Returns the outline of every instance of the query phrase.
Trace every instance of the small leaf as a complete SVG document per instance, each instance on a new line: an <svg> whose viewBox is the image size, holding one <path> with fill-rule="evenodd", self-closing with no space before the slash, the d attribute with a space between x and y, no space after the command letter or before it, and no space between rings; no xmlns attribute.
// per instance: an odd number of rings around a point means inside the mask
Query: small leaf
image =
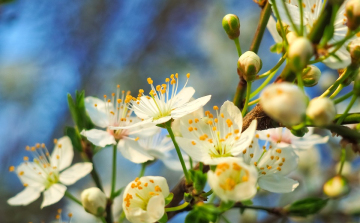
<svg viewBox="0 0 360 223"><path fill-rule="evenodd" d="M66 126L64 131L66 136L67 135L70 138L73 146L75 150L79 151L83 151L82 150L81 138L79 138L79 134L78 134L76 129L72 127L70 127Z"/></svg>
<svg viewBox="0 0 360 223"><path fill-rule="evenodd" d="M325 207L328 201L328 199L314 198L308 198L301 200L297 201L290 205L291 206L287 208L288 213L293 216L302 216L304 217L308 215L314 214L318 212L324 207Z"/></svg>
<svg viewBox="0 0 360 223"><path fill-rule="evenodd" d="M229 202L222 202L219 208L221 208L219 209L223 212L230 209L234 206L235 203L231 201L227 201Z"/></svg>
<svg viewBox="0 0 360 223"><path fill-rule="evenodd" d="M247 200L240 202L244 205L248 205L246 206L250 205L254 205L253 204L252 200Z"/></svg>
<svg viewBox="0 0 360 223"><path fill-rule="evenodd" d="M166 212L165 212L161 219L158 220L159 223L166 223L168 221L168 217Z"/></svg>
<svg viewBox="0 0 360 223"><path fill-rule="evenodd" d="M171 192L165 199L165 205L168 205L172 200L174 196L173 192L172 194Z"/></svg>

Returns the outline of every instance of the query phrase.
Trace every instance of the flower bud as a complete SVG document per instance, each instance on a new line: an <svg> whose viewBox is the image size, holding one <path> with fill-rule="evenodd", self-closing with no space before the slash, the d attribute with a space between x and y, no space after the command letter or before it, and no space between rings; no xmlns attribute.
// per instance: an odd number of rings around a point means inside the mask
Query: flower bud
<svg viewBox="0 0 360 223"><path fill-rule="evenodd" d="M300 123L304 120L307 102L307 98L303 91L296 85L283 82L285 83L274 84L270 85L265 88L260 96L260 103L265 113L275 120L280 122L285 125L290 126L295 125Z"/></svg>
<svg viewBox="0 0 360 223"><path fill-rule="evenodd" d="M86 211L96 216L97 216L101 217L105 215L105 210L107 202L107 200L106 196L100 189L96 187L92 187L85 190L81 193L81 201L83 206L85 210Z"/></svg>
<svg viewBox="0 0 360 223"><path fill-rule="evenodd" d="M253 52L251 51L247 51L239 57L237 66L239 71L239 74L247 81L253 81L256 77L256 76L262 67L262 62L259 56Z"/></svg>
<svg viewBox="0 0 360 223"><path fill-rule="evenodd" d="M313 48L311 42L307 38L303 37L297 37L289 46L288 55L290 62L291 68L295 71L299 71L303 69L307 64L307 63L312 56L313 54Z"/></svg>
<svg viewBox="0 0 360 223"><path fill-rule="evenodd" d="M290 46L298 37L295 32L289 32L286 34L286 38Z"/></svg>
<svg viewBox="0 0 360 223"><path fill-rule="evenodd" d="M282 36L281 28L280 24L280 20L277 20L276 24L276 28L279 35ZM283 22L282 23L285 33L286 34L289 32L289 28L290 26Z"/></svg>
<svg viewBox="0 0 360 223"><path fill-rule="evenodd" d="M304 86L309 87L315 86L318 82L320 78L321 74L321 73L320 69L313 65L309 65L308 67L303 70L302 74L302 78L304 85Z"/></svg>
<svg viewBox="0 0 360 223"><path fill-rule="evenodd" d="M359 65L360 63L360 38L358 38L354 40L348 45L348 49L349 51L351 56L351 60L353 64L355 64Z"/></svg>
<svg viewBox="0 0 360 223"><path fill-rule="evenodd" d="M358 0L349 0L346 4L346 9L347 25L350 30L355 30L360 24L360 1Z"/></svg>
<svg viewBox="0 0 360 223"><path fill-rule="evenodd" d="M224 16L222 21L222 25L229 38L233 40L234 39L239 37L240 33L240 23L239 19L236 15L232 14L228 14Z"/></svg>
<svg viewBox="0 0 360 223"><path fill-rule="evenodd" d="M353 91L356 96L360 97L360 71L358 71L358 73L354 81L354 86Z"/></svg>
<svg viewBox="0 0 360 223"><path fill-rule="evenodd" d="M335 198L340 197L346 194L351 190L347 181L344 177L340 176L335 176L326 182L323 187L323 190L326 195L332 198Z"/></svg>
<svg viewBox="0 0 360 223"><path fill-rule="evenodd" d="M309 117L316 126L324 126L332 123L332 122L335 117L336 113L336 109L334 104L332 100L327 98L316 98L311 100L306 111L307 116Z"/></svg>

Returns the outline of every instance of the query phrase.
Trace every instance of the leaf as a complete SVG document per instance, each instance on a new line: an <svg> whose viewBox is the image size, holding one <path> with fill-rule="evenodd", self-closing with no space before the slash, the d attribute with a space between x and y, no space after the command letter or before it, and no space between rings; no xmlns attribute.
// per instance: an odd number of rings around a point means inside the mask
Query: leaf
<svg viewBox="0 0 360 223"><path fill-rule="evenodd" d="M216 222L216 221L218 217L221 212L219 209L212 204L199 204L193 207L195 208L191 211L189 213L185 219L185 223L203 223Z"/></svg>
<svg viewBox="0 0 360 223"><path fill-rule="evenodd" d="M82 148L81 139L77 131L74 127L71 127L67 126L64 131L65 135L67 135L71 140L73 146L75 150L80 151L82 151Z"/></svg>
<svg viewBox="0 0 360 223"><path fill-rule="evenodd" d="M165 212L161 219L158 220L159 223L166 223L168 221L168 217L166 212Z"/></svg>
<svg viewBox="0 0 360 223"><path fill-rule="evenodd" d="M219 208L221 208L219 209L223 212L230 209L234 206L235 203L231 201L227 202L222 202Z"/></svg>
<svg viewBox="0 0 360 223"><path fill-rule="evenodd" d="M165 199L165 205L168 205L172 200L174 196L173 192L172 194L171 192Z"/></svg>
<svg viewBox="0 0 360 223"><path fill-rule="evenodd" d="M191 176L190 175L192 182L193 180L193 186L197 193L201 193L203 190L206 184L207 180L207 174L204 173L200 170L191 170L189 171Z"/></svg>
<svg viewBox="0 0 360 223"><path fill-rule="evenodd" d="M307 199L300 200L295 202L288 207L287 210L289 214L289 215L296 216L302 216L304 217L308 215L314 214L318 212L324 207L325 207L328 201L328 199L314 198L305 198Z"/></svg>
<svg viewBox="0 0 360 223"><path fill-rule="evenodd" d="M68 94L68 104L71 115L76 126L78 127L79 131L81 131L84 129L90 129L94 127L94 125L91 121L91 120L87 114L85 106L85 93L84 91L78 92L80 91L76 91L75 96L76 101L72 98L71 94Z"/></svg>

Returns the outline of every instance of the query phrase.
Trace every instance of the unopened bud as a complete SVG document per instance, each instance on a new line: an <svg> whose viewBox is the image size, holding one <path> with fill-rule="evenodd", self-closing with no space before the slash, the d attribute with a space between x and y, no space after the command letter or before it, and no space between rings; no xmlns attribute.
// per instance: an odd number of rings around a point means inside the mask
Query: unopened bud
<svg viewBox="0 0 360 223"><path fill-rule="evenodd" d="M347 194L350 190L349 184L345 178L341 176L335 176L326 182L323 187L323 190L326 195L332 198L335 198L340 197Z"/></svg>
<svg viewBox="0 0 360 223"><path fill-rule="evenodd" d="M349 51L351 56L351 60L353 64L355 64L360 65L360 38L358 38L354 40L348 45L348 49Z"/></svg>
<svg viewBox="0 0 360 223"><path fill-rule="evenodd" d="M224 16L222 21L222 25L229 38L233 40L234 39L240 36L240 23L239 19L236 15L232 14L228 14Z"/></svg>
<svg viewBox="0 0 360 223"><path fill-rule="evenodd" d="M332 122L335 117L336 113L336 109L334 104L332 100L327 98L316 98L311 100L306 111L307 116L309 117L316 126L324 126L332 123Z"/></svg>
<svg viewBox="0 0 360 223"><path fill-rule="evenodd" d="M313 65L309 65L308 67L303 70L302 74L302 78L304 86L309 87L315 86L318 82L320 78L321 74L321 73L320 69Z"/></svg>
<svg viewBox="0 0 360 223"><path fill-rule="evenodd" d="M247 81L253 81L256 77L256 76L262 67L262 62L259 56L253 52L251 51L247 51L239 57L237 65L239 72L240 75Z"/></svg>
<svg viewBox="0 0 360 223"><path fill-rule="evenodd" d="M353 91L356 96L360 97L360 70L359 70L357 75L354 81L354 86Z"/></svg>
<svg viewBox="0 0 360 223"><path fill-rule="evenodd" d="M307 38L303 37L297 37L289 46L288 55L290 62L291 67L293 71L301 71L307 64L307 63L312 56L313 54L313 48L311 42Z"/></svg>
<svg viewBox="0 0 360 223"><path fill-rule="evenodd" d="M92 187L85 190L81 193L81 201L83 206L85 210L86 211L96 216L101 217L105 215L105 210L107 202L107 200L106 196L100 189L96 187Z"/></svg>
<svg viewBox="0 0 360 223"><path fill-rule="evenodd" d="M260 97L260 103L265 113L275 120L285 125L290 126L296 125L300 123L304 120L306 110L307 98L303 91L297 86L293 84L287 83L279 83L270 85L264 89Z"/></svg>
<svg viewBox="0 0 360 223"><path fill-rule="evenodd" d="M280 20L277 20L276 25L277 32L278 32L281 37L282 35L280 23ZM282 24L286 35L289 31L289 25L285 24L287 23L282 22Z"/></svg>
<svg viewBox="0 0 360 223"><path fill-rule="evenodd" d="M289 45L291 45L298 37L295 32L289 32L286 34L286 38Z"/></svg>
<svg viewBox="0 0 360 223"><path fill-rule="evenodd" d="M350 30L354 30L358 28L356 27L359 27L360 23L360 1L358 0L349 0L346 4L346 9L347 25Z"/></svg>

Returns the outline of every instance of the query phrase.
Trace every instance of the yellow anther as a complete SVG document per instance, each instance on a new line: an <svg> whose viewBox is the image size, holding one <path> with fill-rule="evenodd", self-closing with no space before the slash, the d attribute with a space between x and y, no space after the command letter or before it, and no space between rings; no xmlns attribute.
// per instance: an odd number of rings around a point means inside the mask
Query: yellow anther
<svg viewBox="0 0 360 223"><path fill-rule="evenodd" d="M219 115L223 118L224 118L224 114L222 113Z"/></svg>
<svg viewBox="0 0 360 223"><path fill-rule="evenodd" d="M176 80L174 79L172 79L170 83L172 85L176 84Z"/></svg>
<svg viewBox="0 0 360 223"><path fill-rule="evenodd" d="M19 176L20 176L24 175L24 171L20 171L22 172L19 172Z"/></svg>
<svg viewBox="0 0 360 223"><path fill-rule="evenodd" d="M29 157L25 156L23 158L24 161L28 161L29 159Z"/></svg>
<svg viewBox="0 0 360 223"><path fill-rule="evenodd" d="M210 120L208 120L207 124L212 125L214 123Z"/></svg>
<svg viewBox="0 0 360 223"><path fill-rule="evenodd" d="M199 139L203 141L207 139L206 138L205 136L200 136Z"/></svg>
<svg viewBox="0 0 360 223"><path fill-rule="evenodd" d="M24 183L23 186L26 187L29 185L26 183Z"/></svg>
<svg viewBox="0 0 360 223"><path fill-rule="evenodd" d="M196 145L196 142L194 141L190 142L193 144L191 145Z"/></svg>
<svg viewBox="0 0 360 223"><path fill-rule="evenodd" d="M215 123L218 123L218 119L216 117L214 120Z"/></svg>
<svg viewBox="0 0 360 223"><path fill-rule="evenodd" d="M265 175L266 175L266 172L263 171L262 174Z"/></svg>
<svg viewBox="0 0 360 223"><path fill-rule="evenodd" d="M280 163L279 166L282 166L283 164L284 163Z"/></svg>
<svg viewBox="0 0 360 223"><path fill-rule="evenodd" d="M108 99L107 102L110 103L111 101L111 99Z"/></svg>
<svg viewBox="0 0 360 223"><path fill-rule="evenodd" d="M186 74L187 78L190 78L190 73L188 73Z"/></svg>
<svg viewBox="0 0 360 223"><path fill-rule="evenodd" d="M174 74L171 74L170 77L172 80L174 78Z"/></svg>
<svg viewBox="0 0 360 223"><path fill-rule="evenodd" d="M152 179L148 180L152 183L154 183L154 181Z"/></svg>
<svg viewBox="0 0 360 223"><path fill-rule="evenodd" d="M271 137L270 136L270 134L267 134L267 138Z"/></svg>
<svg viewBox="0 0 360 223"><path fill-rule="evenodd" d="M189 127L188 129L190 132L193 131L193 127Z"/></svg>
<svg viewBox="0 0 360 223"><path fill-rule="evenodd" d="M136 136L135 141L138 141L139 139L139 137L137 137Z"/></svg>
<svg viewBox="0 0 360 223"><path fill-rule="evenodd" d="M243 152L243 154L246 154L247 150L245 149Z"/></svg>
<svg viewBox="0 0 360 223"><path fill-rule="evenodd" d="M240 171L241 170L241 166L236 163L233 163L233 169L236 171Z"/></svg>
<svg viewBox="0 0 360 223"><path fill-rule="evenodd" d="M171 80L168 78L166 78L165 81L167 83Z"/></svg>
<svg viewBox="0 0 360 223"><path fill-rule="evenodd" d="M272 167L273 166L269 166L266 168L270 170Z"/></svg>
<svg viewBox="0 0 360 223"><path fill-rule="evenodd" d="M270 159L273 160L274 158L274 156L271 156Z"/></svg>
<svg viewBox="0 0 360 223"><path fill-rule="evenodd" d="M135 182L139 181L139 177L136 177L135 180Z"/></svg>
<svg viewBox="0 0 360 223"><path fill-rule="evenodd" d="M157 91L160 91L161 90L161 86L159 85L157 85L156 88Z"/></svg>
<svg viewBox="0 0 360 223"><path fill-rule="evenodd" d="M30 150L30 146L26 146L25 148L28 152Z"/></svg>
<svg viewBox="0 0 360 223"><path fill-rule="evenodd" d="M217 128L215 126L211 129L214 131L216 131Z"/></svg>
<svg viewBox="0 0 360 223"><path fill-rule="evenodd" d="M278 153L281 153L283 151L280 149L276 149L277 154Z"/></svg>
<svg viewBox="0 0 360 223"><path fill-rule="evenodd" d="M256 134L255 137L258 138L259 138L259 134Z"/></svg>
<svg viewBox="0 0 360 223"><path fill-rule="evenodd" d="M189 124L192 124L193 122L192 118L191 120L190 118L188 121Z"/></svg>
<svg viewBox="0 0 360 223"><path fill-rule="evenodd" d="M58 144L58 148L62 148L62 144Z"/></svg>
<svg viewBox="0 0 360 223"><path fill-rule="evenodd" d="M254 162L254 165L257 166L257 162Z"/></svg>
<svg viewBox="0 0 360 223"><path fill-rule="evenodd" d="M158 192L162 192L161 188L157 185L155 187L155 191Z"/></svg>
<svg viewBox="0 0 360 223"><path fill-rule="evenodd" d="M15 169L15 167L14 166L10 166L9 168L9 172L13 172Z"/></svg>
<svg viewBox="0 0 360 223"><path fill-rule="evenodd" d="M274 158L277 160L279 160L279 157L277 156Z"/></svg>
<svg viewBox="0 0 360 223"><path fill-rule="evenodd" d="M239 129L235 129L234 132L236 134L240 133L239 132Z"/></svg>
<svg viewBox="0 0 360 223"><path fill-rule="evenodd" d="M57 154L56 159L60 159L60 156L58 155Z"/></svg>
<svg viewBox="0 0 360 223"><path fill-rule="evenodd" d="M148 85L149 84L153 84L153 80L149 77L150 78L147 78Z"/></svg>
<svg viewBox="0 0 360 223"><path fill-rule="evenodd" d="M195 123L198 123L200 121L198 120L200 119L196 118L194 119Z"/></svg>
<svg viewBox="0 0 360 223"><path fill-rule="evenodd" d="M213 106L214 111L215 110L218 110L219 109L218 106Z"/></svg>
<svg viewBox="0 0 360 223"><path fill-rule="evenodd" d="M281 171L281 168L279 167L277 167L277 170Z"/></svg>
<svg viewBox="0 0 360 223"><path fill-rule="evenodd" d="M31 147L31 151L35 151L37 149L35 147Z"/></svg>
<svg viewBox="0 0 360 223"><path fill-rule="evenodd" d="M45 144L43 142L41 145L42 148L45 148Z"/></svg>
<svg viewBox="0 0 360 223"><path fill-rule="evenodd" d="M212 139L208 139L208 142L213 143L213 140Z"/></svg>
<svg viewBox="0 0 360 223"><path fill-rule="evenodd" d="M253 158L254 154L250 154L250 157Z"/></svg>
<svg viewBox="0 0 360 223"><path fill-rule="evenodd" d="M282 158L282 162L285 162L285 158Z"/></svg>
<svg viewBox="0 0 360 223"><path fill-rule="evenodd" d="M121 104L120 103L123 101L121 99L117 99L117 103Z"/></svg>
<svg viewBox="0 0 360 223"><path fill-rule="evenodd" d="M243 183L244 182L248 181L248 176L246 175L245 174L242 178Z"/></svg>
<svg viewBox="0 0 360 223"><path fill-rule="evenodd" d="M68 216L70 218L74 215L71 213L69 213ZM118 84L118 86L119 86L119 85Z"/></svg>
<svg viewBox="0 0 360 223"><path fill-rule="evenodd" d="M115 95L115 93L112 93L113 98Z"/></svg>
<svg viewBox="0 0 360 223"><path fill-rule="evenodd" d="M36 145L36 148L40 148L40 143L36 143L35 147Z"/></svg>
<svg viewBox="0 0 360 223"><path fill-rule="evenodd" d="M112 111L110 111L110 114L114 115L116 114Z"/></svg>

